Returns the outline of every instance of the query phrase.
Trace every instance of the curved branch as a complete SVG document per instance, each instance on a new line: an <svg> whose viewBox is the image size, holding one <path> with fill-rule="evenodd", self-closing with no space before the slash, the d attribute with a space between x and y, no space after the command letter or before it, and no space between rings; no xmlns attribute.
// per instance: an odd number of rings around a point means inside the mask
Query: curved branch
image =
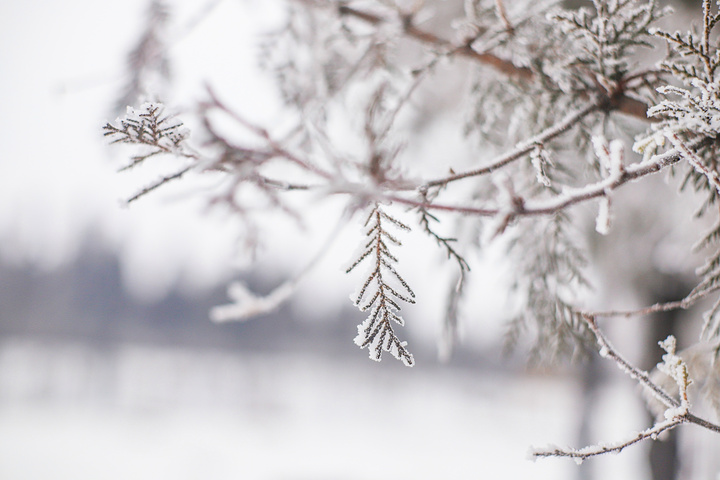
<svg viewBox="0 0 720 480"><path fill-rule="evenodd" d="M503 167L508 164L529 153L539 145L551 140L567 131L588 115L600 109L604 103L600 100L596 100L575 113L569 115L564 119L558 123L538 134L516 145L514 149L493 159L487 166L477 169L426 182L425 184L420 187L420 190L426 190L431 187L444 186L451 182L475 176L485 175Z"/></svg>

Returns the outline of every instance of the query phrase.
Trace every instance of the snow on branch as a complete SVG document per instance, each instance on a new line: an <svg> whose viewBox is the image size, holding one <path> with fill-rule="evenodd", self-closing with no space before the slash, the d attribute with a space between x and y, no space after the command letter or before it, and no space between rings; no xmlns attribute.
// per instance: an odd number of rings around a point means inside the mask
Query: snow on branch
<svg viewBox="0 0 720 480"><path fill-rule="evenodd" d="M655 440L664 432L673 429L678 425L687 421L680 417L674 417L672 418L655 424L651 427L635 434L628 438L611 443L601 443L577 449L562 447L552 446L544 448L533 448L530 452L531 457L535 458L558 457L565 457L574 459L578 464L582 463L585 459L609 453L618 453L630 446L645 440Z"/></svg>
<svg viewBox="0 0 720 480"><path fill-rule="evenodd" d="M219 323L234 321L243 321L275 311L291 298L308 275L325 256L337 238L339 233L347 222L344 214L314 255L301 271L292 278L282 283L266 295L262 296L256 294L249 289L246 284L240 281L235 281L228 286L228 295L231 299L231 303L214 307L210 312L210 317L212 321Z"/></svg>

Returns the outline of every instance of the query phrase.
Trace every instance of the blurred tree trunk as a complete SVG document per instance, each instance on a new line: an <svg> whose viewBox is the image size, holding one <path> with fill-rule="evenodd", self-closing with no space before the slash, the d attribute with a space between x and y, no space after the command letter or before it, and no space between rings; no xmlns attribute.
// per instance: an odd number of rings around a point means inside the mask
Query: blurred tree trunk
<svg viewBox="0 0 720 480"><path fill-rule="evenodd" d="M678 478L679 469L678 442L676 430L672 430L661 436L662 440L651 442L650 447L649 461L653 480L674 480ZM647 341L644 353L643 368L649 371L656 367L658 360L658 342L672 335L678 336L681 332L680 317L682 311L673 311L657 313L648 324ZM654 278L645 285L651 303L660 302L670 302L684 297L691 287L682 275L663 274L658 272L653 272ZM652 413L648 412L648 416L652 418Z"/></svg>

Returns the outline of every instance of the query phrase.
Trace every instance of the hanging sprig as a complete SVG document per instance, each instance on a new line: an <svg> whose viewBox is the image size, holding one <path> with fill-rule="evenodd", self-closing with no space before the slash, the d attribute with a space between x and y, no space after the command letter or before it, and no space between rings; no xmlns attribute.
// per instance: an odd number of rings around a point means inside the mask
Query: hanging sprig
<svg viewBox="0 0 720 480"><path fill-rule="evenodd" d="M389 352L407 366L414 366L414 357L406 348L407 342L400 341L393 328L393 323L403 326L405 322L398 313L400 309L399 301L414 304L415 294L394 266L399 260L390 252L389 245L401 246L401 242L386 229L388 225L407 231L411 230L408 226L388 214L376 202L364 224L366 228L366 236L370 238L360 255L345 272L349 273L366 260L371 259L372 265L364 283L353 300L356 306L362 311L370 310L370 314L365 321L358 326L358 334L355 339L355 343L362 348L368 348L370 358L377 361L381 360L383 350Z"/></svg>

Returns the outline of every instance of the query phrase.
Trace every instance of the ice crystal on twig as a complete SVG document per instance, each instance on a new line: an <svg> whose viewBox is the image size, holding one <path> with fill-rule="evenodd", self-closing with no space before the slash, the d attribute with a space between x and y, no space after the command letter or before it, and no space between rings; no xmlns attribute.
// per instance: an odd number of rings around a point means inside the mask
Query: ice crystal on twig
<svg viewBox="0 0 720 480"><path fill-rule="evenodd" d="M708 422L690 413L690 403L688 399L687 390L691 382L685 361L676 354L676 342L674 336L670 336L659 344L667 352L663 357L663 362L658 365L658 369L673 379L679 391L679 401L670 395L644 372L631 365L618 353L599 329L593 317L584 316L589 328L595 336L602 356L614 361L620 369L648 390L653 397L664 406L664 418L658 421L654 425L623 440L611 443L601 443L578 449L554 447L535 449L531 452L533 457L566 457L573 458L579 463L588 458L609 453L617 453L630 446L645 440L656 440L664 432L672 429L684 423L690 422L716 432L720 432L720 426Z"/></svg>
<svg viewBox="0 0 720 480"><path fill-rule="evenodd" d="M358 326L358 334L355 339L355 343L362 348L368 348L370 358L377 361L381 360L383 350L389 352L407 366L414 366L414 356L406 349L407 342L401 341L394 332L393 324L404 325L404 320L399 315L400 306L398 302L415 303L415 294L407 283L394 267L398 260L390 251L390 245L400 246L401 242L386 229L389 225L402 230L409 230L408 226L386 213L379 204L375 204L365 222L366 236L371 239L365 245L360 255L347 270L347 274L366 260L371 262L371 267L364 283L353 300L361 311L371 311L366 320Z"/></svg>

